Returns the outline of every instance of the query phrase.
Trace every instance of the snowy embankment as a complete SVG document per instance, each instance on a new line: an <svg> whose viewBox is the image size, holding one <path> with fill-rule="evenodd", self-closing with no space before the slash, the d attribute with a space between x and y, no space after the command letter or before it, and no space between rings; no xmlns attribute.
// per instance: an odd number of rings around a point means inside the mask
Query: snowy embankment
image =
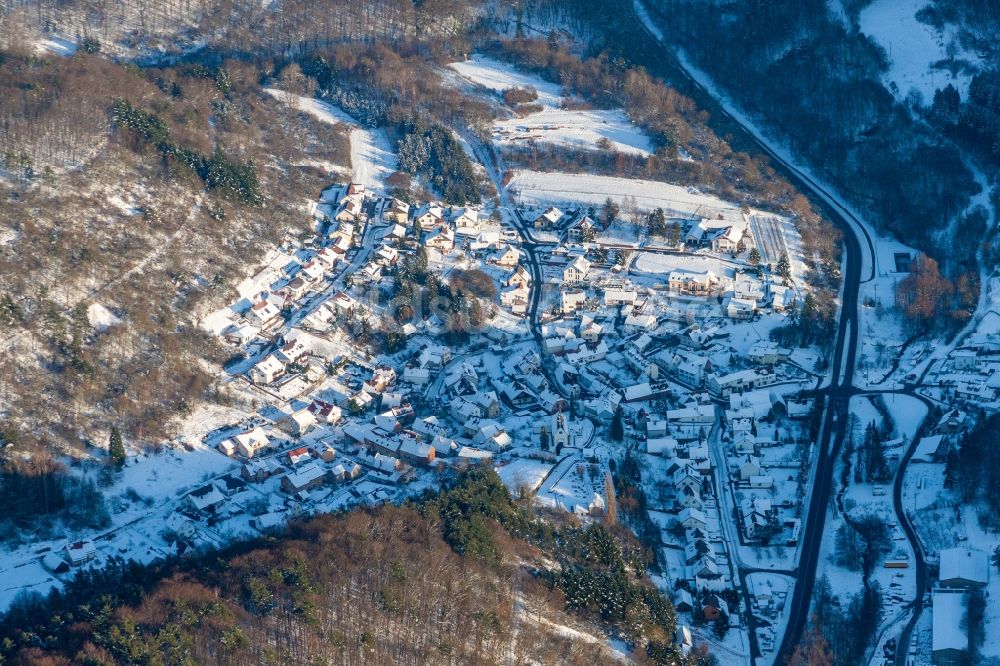
<svg viewBox="0 0 1000 666"><path fill-rule="evenodd" d="M955 58L977 64L980 59L975 53L962 50L952 27L948 26L939 30L918 20L916 14L928 4L927 0L877 0L861 11L859 18L860 31L884 48L889 60L889 69L885 76L887 86L894 84L899 97L905 97L912 91L920 92L923 104L930 104L935 91L951 83L965 97L972 75L963 71L953 75L948 70L934 67L935 63L947 60L953 53Z"/></svg>
<svg viewBox="0 0 1000 666"><path fill-rule="evenodd" d="M718 212L738 209L735 205L713 196L700 193L687 188L662 182L586 174L553 173L527 170L517 170L508 187L514 192L519 203L527 205L559 205L569 207L581 204L599 206L609 197L619 203L626 197L634 197L639 208L646 210L662 208L670 215L698 215L704 217L714 217Z"/></svg>
<svg viewBox="0 0 1000 666"><path fill-rule="evenodd" d="M565 96L559 85L516 70L512 65L478 55L467 61L449 64L449 68L456 76L447 77L465 89L484 90L500 95L512 88L533 88L539 96L528 105L537 105L541 109L534 112L499 120L493 124L493 142L501 146L515 146L533 142L548 143L576 149L599 149L598 143L605 139L618 152L648 156L655 149L651 141L640 129L632 125L627 115L620 109L564 109Z"/></svg>
<svg viewBox="0 0 1000 666"><path fill-rule="evenodd" d="M339 108L325 101L299 95L273 88L266 88L265 92L285 103L291 105L323 122L331 124L345 124L352 127L350 135L352 178L354 182L365 183L368 189L378 192L386 191L385 179L398 169L398 159L384 130L364 128L352 117Z"/></svg>

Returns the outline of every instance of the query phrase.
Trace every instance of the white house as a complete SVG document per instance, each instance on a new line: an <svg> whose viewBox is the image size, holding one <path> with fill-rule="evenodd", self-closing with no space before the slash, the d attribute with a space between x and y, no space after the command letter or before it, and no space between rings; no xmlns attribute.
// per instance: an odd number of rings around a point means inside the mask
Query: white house
<svg viewBox="0 0 1000 666"><path fill-rule="evenodd" d="M746 481L752 477L760 475L761 469L759 459L752 455L748 454L741 459L739 467L740 481Z"/></svg>
<svg viewBox="0 0 1000 666"><path fill-rule="evenodd" d="M624 321L624 329L627 335L639 332L646 332L654 330L657 326L657 318L651 314L633 314L628 315Z"/></svg>
<svg viewBox="0 0 1000 666"><path fill-rule="evenodd" d="M571 263L567 265L563 272L563 280L565 283L574 284L584 281L586 278L591 266L590 262L584 256L577 256Z"/></svg>
<svg viewBox="0 0 1000 666"><path fill-rule="evenodd" d="M241 346L246 344L253 340L259 333L259 329L255 326L248 323L239 323L231 326L224 332L224 339L228 342Z"/></svg>
<svg viewBox="0 0 1000 666"><path fill-rule="evenodd" d="M273 355L276 359L285 364L292 363L296 363L308 353L308 349L300 340L296 339L287 341L282 347L275 351Z"/></svg>
<svg viewBox="0 0 1000 666"><path fill-rule="evenodd" d="M630 305L634 304L638 296L637 291L628 289L609 288L604 291L603 298L603 305L609 307L624 305Z"/></svg>
<svg viewBox="0 0 1000 666"><path fill-rule="evenodd" d="M280 310L268 300L262 300L251 307L245 314L245 316L248 322L260 328L265 328L274 322L280 315Z"/></svg>
<svg viewBox="0 0 1000 666"><path fill-rule="evenodd" d="M209 484L191 491L186 497L187 502L190 507L196 511L203 512L212 512L216 507L224 502L225 498L214 484Z"/></svg>
<svg viewBox="0 0 1000 666"><path fill-rule="evenodd" d="M92 560L96 555L96 547L91 541L78 541L66 545L65 550L66 558L69 564L73 566L78 566Z"/></svg>
<svg viewBox="0 0 1000 666"><path fill-rule="evenodd" d="M696 273L681 271L672 271L668 277L668 288L670 292L695 296L704 296L710 294L717 282L713 272Z"/></svg>
<svg viewBox="0 0 1000 666"><path fill-rule="evenodd" d="M583 305L586 299L586 295L584 291L580 289L565 289L560 291L560 308L563 314L568 314L573 313Z"/></svg>
<svg viewBox="0 0 1000 666"><path fill-rule="evenodd" d="M712 394L716 396L726 397L735 392L744 392L773 385L778 383L778 377L768 369L758 368L742 370L722 376L714 375L708 376L707 387Z"/></svg>
<svg viewBox="0 0 1000 666"><path fill-rule="evenodd" d="M744 320L752 318L756 312L757 308L756 302L750 299L731 297L726 300L723 306L726 316L731 319Z"/></svg>
<svg viewBox="0 0 1000 666"><path fill-rule="evenodd" d="M534 227L537 229L545 229L553 227L562 219L563 215L562 211L555 207L549 207L534 220Z"/></svg>
<svg viewBox="0 0 1000 666"><path fill-rule="evenodd" d="M443 210L440 206L427 204L423 206L416 211L414 220L425 232L439 226L443 221Z"/></svg>
<svg viewBox="0 0 1000 666"><path fill-rule="evenodd" d="M253 457L268 447L270 442L264 430L258 427L250 431L237 435L232 438L237 453L242 456L249 459Z"/></svg>
<svg viewBox="0 0 1000 666"><path fill-rule="evenodd" d="M453 222L456 228L473 228L478 226L479 220L479 211L473 208L466 207L453 211Z"/></svg>
<svg viewBox="0 0 1000 666"><path fill-rule="evenodd" d="M454 247L455 237L454 232L450 228L444 227L438 229L427 236L424 242L425 246L431 248L435 249L441 252L450 252Z"/></svg>
<svg viewBox="0 0 1000 666"><path fill-rule="evenodd" d="M490 262L502 267L512 268L518 265L520 257L518 251L513 247L508 245L495 251L489 259Z"/></svg>
<svg viewBox="0 0 1000 666"><path fill-rule="evenodd" d="M315 416L310 410L306 408L284 416L277 421L277 425L286 432L294 436L301 436L307 433L316 425L317 421Z"/></svg>
<svg viewBox="0 0 1000 666"><path fill-rule="evenodd" d="M249 375L252 382L256 384L267 384L271 383L283 375L285 371L285 365L272 354L267 356L252 367L249 371Z"/></svg>

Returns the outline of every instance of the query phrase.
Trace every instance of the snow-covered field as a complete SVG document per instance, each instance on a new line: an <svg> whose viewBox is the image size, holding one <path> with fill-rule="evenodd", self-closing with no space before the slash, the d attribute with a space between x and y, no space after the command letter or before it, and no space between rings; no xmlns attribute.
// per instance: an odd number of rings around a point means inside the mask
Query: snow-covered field
<svg viewBox="0 0 1000 666"><path fill-rule="evenodd" d="M497 468L497 472L501 479L511 492L515 494L524 488L535 492L552 468L552 464L525 458L515 459L501 467Z"/></svg>
<svg viewBox="0 0 1000 666"><path fill-rule="evenodd" d="M890 68L886 75L886 83L896 85L900 96L906 96L912 89L917 91L923 96L923 102L929 104L933 98L934 91L951 83L965 96L971 77L961 73L954 77L946 69L934 69L932 65L949 57L949 49L957 49L956 57L978 63L978 58L975 54L962 51L947 28L943 33L917 20L916 13L929 4L926 0L877 0L860 12L859 22L861 31L870 37L886 51L890 62Z"/></svg>
<svg viewBox="0 0 1000 666"><path fill-rule="evenodd" d="M319 120L331 124L345 124L353 128L350 133L352 181L365 183L369 188L379 192L385 192L385 179L398 169L398 161L386 133L382 130L364 128L353 118L334 105L318 99L306 97L269 87L265 91L277 99L291 105L313 116Z"/></svg>
<svg viewBox="0 0 1000 666"><path fill-rule="evenodd" d="M644 155L650 154L654 148L649 138L633 125L621 109L562 109L564 96L559 86L532 75L519 72L510 65L478 54L468 61L453 63L449 66L468 87L483 89L499 94L510 88L534 88L538 94L538 99L530 103L541 106L542 110L518 117L497 121L493 127L493 140L500 145L516 145L531 141L545 142L581 149L595 149L600 140L607 139L616 151Z"/></svg>
<svg viewBox="0 0 1000 666"><path fill-rule="evenodd" d="M40 54L53 54L68 57L76 53L78 46L74 41L60 36L51 35L39 39L35 44L36 51Z"/></svg>
<svg viewBox="0 0 1000 666"><path fill-rule="evenodd" d="M529 170L517 170L510 184L510 189L517 193L517 201L527 205L560 205L570 207L579 204L601 206L609 196L619 204L626 197L634 197L638 206L647 211L660 207L670 215L699 215L703 217L713 217L720 211L737 209L734 205L711 195L706 195L689 188L656 181L642 180L587 174L552 173Z"/></svg>
<svg viewBox="0 0 1000 666"><path fill-rule="evenodd" d="M714 256L707 256L684 254L664 254L648 252L639 252L633 263L634 270L642 273L667 274L676 271L698 273L711 272L720 277L734 278L735 272L735 263L726 262Z"/></svg>

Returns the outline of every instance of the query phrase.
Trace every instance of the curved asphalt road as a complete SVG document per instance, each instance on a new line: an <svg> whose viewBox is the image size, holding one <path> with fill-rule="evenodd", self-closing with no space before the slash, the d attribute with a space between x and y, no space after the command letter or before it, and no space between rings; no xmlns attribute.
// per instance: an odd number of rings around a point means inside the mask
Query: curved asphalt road
<svg viewBox="0 0 1000 666"><path fill-rule="evenodd" d="M671 74L679 74L690 87L700 93L697 102L742 129L747 139L771 159L775 166L799 189L809 193L822 205L829 217L843 232L845 254L841 311L835 344L829 388L825 390L826 403L819 436L815 476L804 522L800 560L792 597L789 621L774 663L780 663L793 652L801 637L808 620L827 511L833 486L833 470L847 431L849 398L854 394L853 383L858 343L858 301L862 267L862 238L869 258L870 272L864 282L876 277L876 260L874 244L863 223L829 191L808 174L792 164L753 127L748 126L716 100L712 93L691 75L670 49L651 33L639 16L635 15L636 24L658 48L658 53L646 52L644 60L649 65L665 57ZM919 551L912 528L902 513L899 518L920 562ZM899 474L894 491L894 502L897 513L901 513L899 498L903 474ZM906 641L900 640L900 648L905 651ZM912 447L900 469L912 454ZM920 604L923 598L919 597L914 604ZM642 58L644 48L637 51Z"/></svg>

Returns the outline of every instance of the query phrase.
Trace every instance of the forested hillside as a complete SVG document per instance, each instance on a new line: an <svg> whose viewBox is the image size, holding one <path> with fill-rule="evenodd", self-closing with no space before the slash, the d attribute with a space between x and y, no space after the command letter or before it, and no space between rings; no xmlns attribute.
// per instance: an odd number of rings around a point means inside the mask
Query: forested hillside
<svg viewBox="0 0 1000 666"><path fill-rule="evenodd" d="M870 2L844 2L844 18L835 14L824 0L812 2L757 2L724 4L673 0L647 4L672 41L732 94L743 107L781 129L781 138L876 224L904 241L936 256L954 277L964 270L987 226L984 214L962 215L972 196L982 190L961 151L971 147L973 155L990 160L995 136L990 76L985 73L962 103L946 93L943 99L923 99L904 90L898 93L882 81L892 57L883 47L858 29L858 15ZM941 2L928 6L940 21L942 15L962 16L966 26L987 20L981 3ZM942 137L941 126L950 137L963 139L957 146ZM949 238L949 251L942 251L943 238ZM989 29L978 31L980 42Z"/></svg>
<svg viewBox="0 0 1000 666"><path fill-rule="evenodd" d="M4 618L0 651L6 664L317 664L498 664L534 662L552 664L612 664L627 656L608 647L605 631L633 647L628 657L643 664L707 664L704 653L681 658L673 643L674 611L645 577L646 557L627 532L598 525L583 527L539 521L512 501L494 472L470 471L448 490L431 494L408 507L359 510L337 517L325 516L294 525L282 538L243 544L225 552L147 567L124 563L106 570L81 574L64 592L44 600L24 596Z"/></svg>

